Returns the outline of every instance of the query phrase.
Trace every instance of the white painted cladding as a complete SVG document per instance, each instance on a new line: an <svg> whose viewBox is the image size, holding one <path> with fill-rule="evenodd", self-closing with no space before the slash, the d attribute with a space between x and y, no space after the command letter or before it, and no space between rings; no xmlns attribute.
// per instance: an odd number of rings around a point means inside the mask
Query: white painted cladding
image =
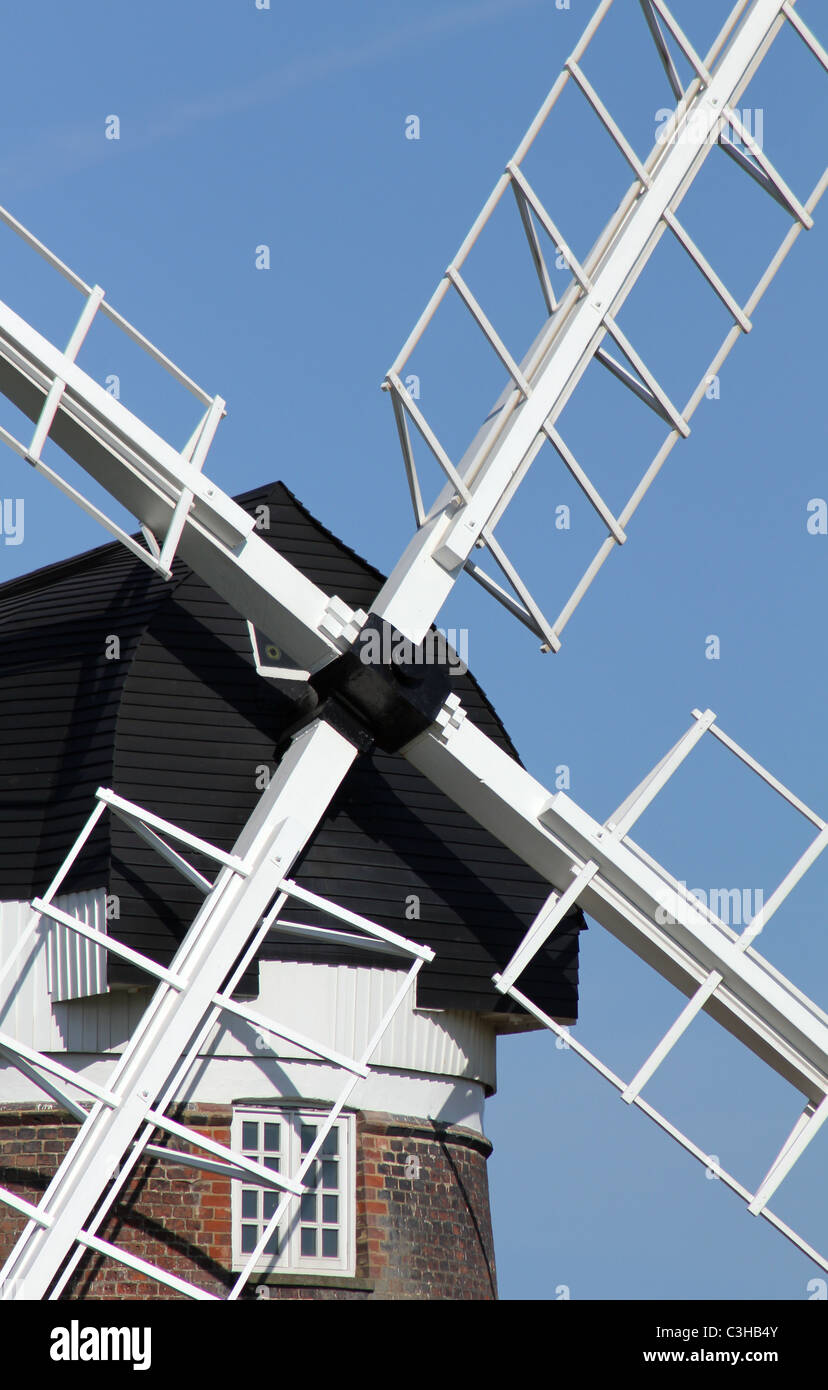
<svg viewBox="0 0 828 1390"><path fill-rule="evenodd" d="M108 990L107 960L108 954L105 948L59 923L53 922L43 927L47 935L47 973L49 994L54 1001L65 1001L103 994ZM55 903L63 911L105 934L107 930L106 891L101 889L87 892L57 896Z"/></svg>
<svg viewBox="0 0 828 1390"><path fill-rule="evenodd" d="M404 973L390 969L286 962L261 962L260 995L253 1008L267 1016L355 1058L362 1053L376 1024L390 1003ZM474 1012L415 1010L412 991L390 1024L372 1059L374 1065L429 1075L447 1075L481 1082L488 1089L495 1089L495 1031ZM258 1032L242 1020L228 1015L220 1032L216 1034L206 1050L220 1056L247 1054L308 1060L308 1052Z"/></svg>
<svg viewBox="0 0 828 1390"><path fill-rule="evenodd" d="M51 929L45 922L16 965L14 986L1 991L0 1028L22 1043L47 1053L83 1055L83 1069L105 1055L120 1052L136 1028L151 991L115 991L88 997L66 997L102 978L96 959L72 956L63 940L49 946ZM259 1013L353 1058L359 1056L400 982L399 970L286 962L261 962L259 998L251 1004ZM424 1077L451 1077L493 1091L496 1083L495 1034L490 1024L473 1012L415 1010L412 996L402 1005L371 1060L378 1069ZM205 1053L216 1059L255 1059L260 1065L278 1060L293 1064L313 1062L310 1052L261 1032L229 1013L207 1043ZM0 969L31 923L33 914L29 903L0 903ZM59 899L61 907L105 930L105 895L101 890ZM0 1104L10 1083L7 1072L0 1081ZM199 1100L210 1099L202 1083L197 1089ZM255 1094L255 1071L249 1092Z"/></svg>
<svg viewBox="0 0 828 1390"><path fill-rule="evenodd" d="M0 1028L22 1043L47 1053L103 1053L122 1046L136 1026L146 1002L146 994L102 994L61 1002L60 995L89 987L106 979L96 957L104 951L90 943L92 956L74 955L63 946L64 931L51 946L50 937L57 929L44 918L40 918L40 927L14 964L13 981L4 981L0 989ZM1 902L0 907L0 970L10 957L36 917L28 902ZM57 897L58 907L105 931L105 894L103 889ZM49 993L52 985L59 998ZM82 940L77 933L64 933Z"/></svg>

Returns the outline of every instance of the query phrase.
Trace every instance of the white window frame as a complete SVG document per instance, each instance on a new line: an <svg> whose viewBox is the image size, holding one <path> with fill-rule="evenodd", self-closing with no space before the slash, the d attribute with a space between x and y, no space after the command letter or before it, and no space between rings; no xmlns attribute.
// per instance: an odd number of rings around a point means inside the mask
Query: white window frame
<svg viewBox="0 0 828 1390"><path fill-rule="evenodd" d="M342 1112L331 1129L337 1133L340 1165L338 1191L338 1252L337 1257L302 1254L302 1198L292 1200L280 1225L282 1234L278 1254L264 1254L253 1268L259 1274L323 1275L354 1276L356 1267L356 1141L354 1113ZM294 1175L301 1163L301 1128L303 1124L321 1125L329 1112L328 1108L284 1104L276 1105L245 1103L234 1107L231 1129L231 1146L235 1151L253 1153L243 1149L243 1126L245 1122L280 1124L281 1172ZM249 1257L242 1249L242 1193L252 1191L275 1193L277 1204L283 1193L232 1179L231 1189L232 1262L234 1270L240 1270ZM255 1221L260 1235L264 1227L263 1200L260 1196ZM324 1194L317 1194L316 1222L303 1223L321 1228L320 1197ZM263 1145L258 1151L259 1161L267 1161ZM259 1128L259 1141L264 1141L264 1129Z"/></svg>

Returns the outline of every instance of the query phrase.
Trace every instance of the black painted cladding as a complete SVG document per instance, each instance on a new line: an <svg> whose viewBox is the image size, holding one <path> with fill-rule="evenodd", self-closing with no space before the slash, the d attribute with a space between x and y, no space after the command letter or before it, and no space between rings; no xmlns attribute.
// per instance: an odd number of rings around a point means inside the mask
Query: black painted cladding
<svg viewBox="0 0 828 1390"><path fill-rule="evenodd" d="M295 715L296 684L264 681L254 672L244 621L186 566L176 561L172 582L164 584L117 543L0 586L0 899L26 899L43 890L91 809L96 786L104 785L229 850L276 763L275 744ZM422 1006L506 1011L512 1007L491 985L548 892L548 885L448 800L401 757L378 752L358 760L294 871L302 885L433 947L438 958L421 972L418 999ZM116 819L107 815L68 883L74 888L105 885L120 900L121 919L109 928L130 945L167 964L200 902L200 895ZM248 511L269 508L269 539L294 565L325 590L367 610L383 577L317 523L281 483L237 498ZM540 1007L562 1019L576 1016L579 913L556 933L521 981ZM470 717L514 757L514 747L479 687L468 674L453 681ZM263 951L266 958L341 960L343 952L272 940ZM133 984L142 977L111 956L110 980ZM331 923L303 907L292 920ZM412 895L419 899L419 921L405 916ZM113 636L120 640L120 660L105 655ZM247 976L244 988L255 991L255 976Z"/></svg>
<svg viewBox="0 0 828 1390"><path fill-rule="evenodd" d="M95 787L112 783L118 707L132 658L155 606L166 597L165 586L121 546L110 546L10 582L0 590L0 899L26 899L44 890L90 812ZM105 816L74 879L78 887L94 887L106 881L109 861L108 835ZM105 660L106 638L119 633L121 660Z"/></svg>

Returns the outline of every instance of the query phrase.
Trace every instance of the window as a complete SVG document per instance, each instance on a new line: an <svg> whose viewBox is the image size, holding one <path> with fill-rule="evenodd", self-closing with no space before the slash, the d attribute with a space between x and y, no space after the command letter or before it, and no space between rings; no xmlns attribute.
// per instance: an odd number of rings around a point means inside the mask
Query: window
<svg viewBox="0 0 828 1390"><path fill-rule="evenodd" d="M353 1274L355 1265L354 1234L356 1200L354 1116L341 1114L333 1125L304 1180L306 1194L293 1199L255 1267L261 1272ZM233 1121L232 1147L274 1171L295 1175L326 1119L325 1110L237 1107ZM284 1194L280 1191L236 1180L232 1184L233 1267L240 1268L252 1252Z"/></svg>

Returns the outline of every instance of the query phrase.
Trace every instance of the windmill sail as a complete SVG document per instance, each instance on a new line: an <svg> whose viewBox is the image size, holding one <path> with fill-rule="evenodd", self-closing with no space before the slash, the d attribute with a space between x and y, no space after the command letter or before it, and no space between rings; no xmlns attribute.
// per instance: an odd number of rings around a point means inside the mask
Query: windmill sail
<svg viewBox="0 0 828 1390"><path fill-rule="evenodd" d="M373 610L414 639L420 640L462 572L468 573L542 641L542 651L559 651L562 631L610 554L626 542L628 525L677 442L690 434L691 420L734 345L749 331L760 302L801 232L812 227L814 211L828 185L828 169L801 202L746 129L737 111L742 95L782 29L789 24L826 70L828 55L789 3L760 0L736 8L705 57L701 58L663 0L640 0L678 102L645 161L640 158L580 66L614 0L602 1L387 374L383 385L391 397L418 529ZM731 317L732 326L685 404L673 402L616 319L664 234L670 233ZM495 535L496 526L545 444L550 444L597 514L608 535L554 620L543 612ZM570 82L576 86L631 169L634 181L582 263L573 251L557 209L552 216L532 186L522 165L540 133L554 118L556 104ZM454 463L402 380L408 362L446 299L454 291L506 371L507 382L459 462ZM745 303L740 305L680 220L679 209L704 165L721 148L737 158L791 217L789 230ZM614 514L557 427L560 415L593 360L605 367L669 427L665 439L618 514ZM467 259L511 188L527 234L529 254L538 276L545 318L528 350L519 360L504 342L463 273ZM425 509L412 440L416 431L448 479L431 508ZM572 273L567 290L556 300L542 245L564 259ZM665 27L693 71L686 90L678 80L664 35ZM480 545L488 551L509 587L497 583L471 556ZM743 142L749 158L727 137L732 128Z"/></svg>
<svg viewBox="0 0 828 1390"><path fill-rule="evenodd" d="M122 815L206 894L203 905L170 968L142 961L159 982L145 1017L106 1084L84 1082L95 1106L37 1208L5 1190L0 1196L30 1219L0 1278L3 1297L59 1296L70 1263L87 1247L135 1263L95 1234L120 1182L159 1128L176 1133L164 1111L216 1010L231 1008L227 976L270 926L284 896L296 892L290 869L358 752L354 720L374 736L391 738L417 768L550 881L551 895L496 983L543 1023L557 1028L518 988L531 956L575 901L691 999L654 1053L626 1083L578 1043L575 1050L699 1159L706 1156L642 1099L641 1088L702 1008L803 1093L806 1108L754 1194L728 1175L729 1186L826 1269L828 1263L769 1210L767 1200L828 1115L828 1018L752 949L756 936L828 841L826 824L804 807L818 835L741 938L678 893L674 879L631 841L627 831L699 739L709 731L747 759L707 710L609 822L597 822L566 796L551 794L470 723L456 697L425 679L403 698L388 667L360 671L352 647L366 622L421 643L459 575L468 570L551 648L607 554L625 541L629 519L678 438L686 436L703 388L677 408L616 322L617 311L665 230L675 236L732 315L734 325L713 363L718 370L801 230L808 227L828 177L801 203L741 125L734 106L783 25L789 24L825 68L827 56L788 0L739 3L709 53L701 59L662 0L641 0L644 14L678 102L666 139L641 163L587 78L580 61L613 1L603 1L387 378L419 528L367 617L314 586L254 534L252 521L202 471L225 403L208 396L111 310L103 297L36 244L86 297L83 311L65 352L56 348L4 305L0 305L0 389L36 423L31 442L1 437L162 576L177 553L313 679L327 705L300 731L231 855L190 844L219 861L216 880L207 880L186 861L187 834L103 790L85 833L105 811ZM555 622L547 620L494 537L494 527L543 444L550 441L606 523L608 538ZM523 156L569 81L576 83L633 169L633 186L582 265L521 170ZM679 222L676 208L726 126L742 135L752 176L791 214L792 227L747 304L739 305ZM455 466L400 380L406 358L450 288L456 291L507 370L507 387L461 461ZM614 517L556 429L557 415L594 357L669 425L668 437L623 510ZM108 312L197 396L206 410L184 451L176 451L77 367L78 349L98 312ZM518 363L462 275L464 259L504 191L513 188L548 315L534 344ZM144 548L41 460L49 436L137 518L147 543ZM47 891L34 904L33 932L52 919L108 950L124 950L53 902L80 841ZM2 1036L2 1050L79 1113L66 1088L78 1080L51 1060ZM408 420L422 433L449 481L427 514L411 451ZM552 295L535 224L567 255L574 276L560 303ZM492 552L512 591L501 589L469 559L480 541ZM683 91L665 39L667 29L695 73ZM402 937L390 944L418 968L429 952ZM370 1048L363 1057L330 1059L356 1077L370 1064ZM152 1275L194 1298L210 1296L152 1267ZM239 1171L242 1158L224 1150L207 1158ZM347 706L350 736L327 720ZM301 1173L285 1181L286 1201L301 1188ZM666 922L659 911L669 893L676 902ZM345 919L350 928L372 935L371 924ZM750 759L750 765L779 791L780 784Z"/></svg>

